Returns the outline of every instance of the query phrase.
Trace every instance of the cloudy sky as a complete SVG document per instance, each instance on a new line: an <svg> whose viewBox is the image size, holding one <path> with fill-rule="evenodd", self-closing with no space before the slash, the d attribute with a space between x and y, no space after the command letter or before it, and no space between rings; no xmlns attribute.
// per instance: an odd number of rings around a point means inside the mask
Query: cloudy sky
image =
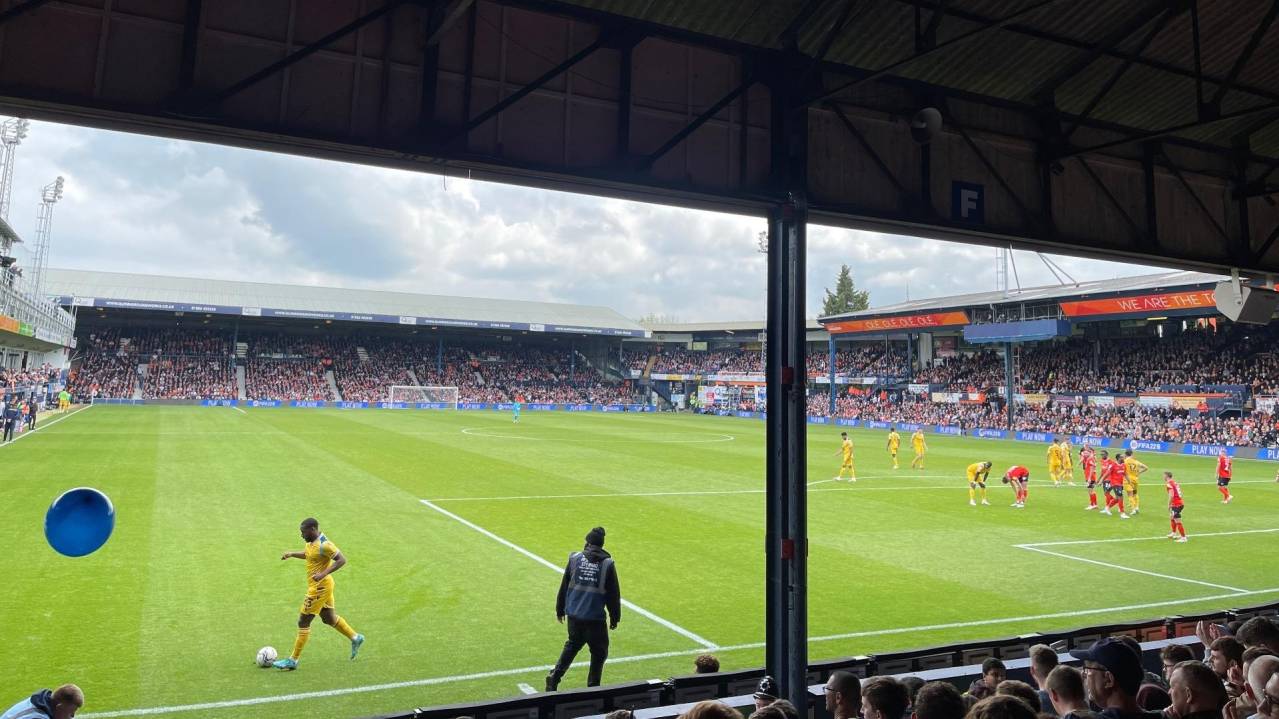
<svg viewBox="0 0 1279 719"><path fill-rule="evenodd" d="M429 175L36 122L18 152L10 222L30 242L33 238L39 188L60 174L66 178L66 195L55 211L50 265L60 267L606 305L636 319L651 314L684 321L756 319L764 314L764 260L756 245L761 219L451 179ZM994 250L913 238L813 226L810 230L809 315L818 314L823 287L832 287L841 262L851 265L857 286L870 290L872 305L994 288ZM1057 261L1078 280L1154 272L1153 268L1059 257ZM1022 286L1055 282L1033 253L1016 253Z"/></svg>

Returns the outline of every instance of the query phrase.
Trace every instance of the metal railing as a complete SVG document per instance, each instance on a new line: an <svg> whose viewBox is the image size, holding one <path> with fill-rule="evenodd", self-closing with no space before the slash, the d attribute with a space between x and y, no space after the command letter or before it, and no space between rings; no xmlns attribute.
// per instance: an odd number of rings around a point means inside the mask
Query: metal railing
<svg viewBox="0 0 1279 719"><path fill-rule="evenodd" d="M20 276L10 271L4 271L0 276L0 314L30 325L38 332L38 338L65 346L70 346L74 331L75 319L70 313L49 299L31 294L26 290L27 282Z"/></svg>

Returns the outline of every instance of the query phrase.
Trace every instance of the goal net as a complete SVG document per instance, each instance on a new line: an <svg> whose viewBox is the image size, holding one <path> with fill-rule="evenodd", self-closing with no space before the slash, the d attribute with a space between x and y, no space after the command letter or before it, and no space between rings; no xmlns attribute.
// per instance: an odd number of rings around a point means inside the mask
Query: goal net
<svg viewBox="0 0 1279 719"><path fill-rule="evenodd" d="M391 386L388 396L388 402L421 403L429 403L442 405L447 409L457 409L459 393L456 386L398 386Z"/></svg>

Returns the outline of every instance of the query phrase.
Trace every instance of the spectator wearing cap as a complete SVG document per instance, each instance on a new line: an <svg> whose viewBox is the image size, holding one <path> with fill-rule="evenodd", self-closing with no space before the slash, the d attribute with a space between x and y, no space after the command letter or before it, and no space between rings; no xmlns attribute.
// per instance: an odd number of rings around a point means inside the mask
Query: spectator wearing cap
<svg viewBox="0 0 1279 719"><path fill-rule="evenodd" d="M755 703L756 710L762 709L778 700L779 689L776 680L770 676L763 676L759 682L753 696Z"/></svg>
<svg viewBox="0 0 1279 719"><path fill-rule="evenodd" d="M913 707L912 719L963 719L968 709L963 697L956 687L946 682L929 682L922 687L916 696ZM836 717L836 719L846 719L846 717Z"/></svg>
<svg viewBox="0 0 1279 719"><path fill-rule="evenodd" d="M1172 671L1170 681L1171 711L1167 713L1176 719L1220 719L1222 708L1226 703L1227 696L1221 681L1214 670L1202 663L1193 660L1180 663Z"/></svg>
<svg viewBox="0 0 1279 719"><path fill-rule="evenodd" d="M825 702L827 711L836 719L856 719L860 716L862 704L861 695L861 681L856 675L846 671L835 671L829 677L824 687Z"/></svg>
<svg viewBox="0 0 1279 719"><path fill-rule="evenodd" d="M1145 711L1138 705L1136 697L1144 676L1140 657L1120 639L1107 638L1097 641L1089 650L1073 650L1070 655L1083 662L1084 685L1087 699L1100 708L1100 716L1104 719L1159 719L1159 713Z"/></svg>
<svg viewBox="0 0 1279 719"><path fill-rule="evenodd" d="M1053 648L1043 644L1036 644L1029 649L1030 664L1029 668L1031 677L1036 687L1039 701L1038 711L1055 716L1057 716L1045 686L1046 679L1049 674L1059 663L1057 653Z"/></svg>
<svg viewBox="0 0 1279 719"><path fill-rule="evenodd" d="M1095 719L1096 715L1089 707L1082 673L1074 667L1066 665L1059 665L1050 672L1045 682L1045 687L1048 693L1056 715L1063 719Z"/></svg>
<svg viewBox="0 0 1279 719"><path fill-rule="evenodd" d="M563 623L566 617L568 637L557 663L546 677L546 691L555 691L560 681L583 646L589 646L590 658L587 686L598 686L601 682L603 666L607 657L609 644L608 630L616 628L620 619L621 598L615 565L611 555L603 549L605 529L597 526L587 533L583 550L570 554L562 579L556 602L556 619Z"/></svg>
<svg viewBox="0 0 1279 719"><path fill-rule="evenodd" d="M1006 668L1002 661L993 657L985 659L981 665L982 676L971 684L967 694L976 699L980 700L994 695L999 683L1006 679Z"/></svg>

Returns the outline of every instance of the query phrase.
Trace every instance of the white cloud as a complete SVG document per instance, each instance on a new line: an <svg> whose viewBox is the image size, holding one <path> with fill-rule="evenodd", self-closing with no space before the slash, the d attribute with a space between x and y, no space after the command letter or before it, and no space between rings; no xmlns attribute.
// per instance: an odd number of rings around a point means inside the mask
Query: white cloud
<svg viewBox="0 0 1279 719"><path fill-rule="evenodd" d="M766 226L762 219L553 192L208 145L33 122L30 135L18 152L11 224L32 242L38 189L59 174L67 178L66 198L55 208L52 266L384 289L605 305L635 318L651 313L689 320L754 319L764 316L765 264L755 237ZM831 286L841 264L850 264L857 286L870 290L874 306L915 298L991 289L994 282L994 250L899 236L812 226L809 235L808 313L818 314L824 287ZM1057 261L1080 280L1156 271L1138 266L1065 258ZM1029 253L1016 253L1022 285L1053 283L1051 273Z"/></svg>

